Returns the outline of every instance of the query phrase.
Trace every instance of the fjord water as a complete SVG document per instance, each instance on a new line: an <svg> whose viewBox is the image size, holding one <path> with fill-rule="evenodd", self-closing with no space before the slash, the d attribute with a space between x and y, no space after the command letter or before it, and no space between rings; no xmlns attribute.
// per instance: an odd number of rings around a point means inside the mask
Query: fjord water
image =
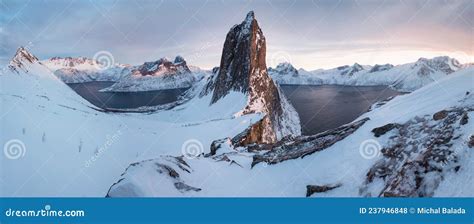
<svg viewBox="0 0 474 224"><path fill-rule="evenodd" d="M322 85L315 86L309 85L282 85L281 88L300 116L303 135L310 135L318 133L338 127L344 124L349 123L368 110L372 104L400 94L400 93L385 86L356 86ZM135 108L143 106L149 106L160 105L176 101L179 95L183 93L186 89L174 89L154 91L136 92L100 92L101 89L111 86L114 82L96 81L91 82L68 84L75 91L84 98L96 106L103 108L123 109L126 108Z"/></svg>
<svg viewBox="0 0 474 224"><path fill-rule="evenodd" d="M372 104L379 101L401 94L401 93L391 89L387 86L355 86L323 85L315 86L307 85L283 85L282 88L284 93L295 108L300 117L303 135L311 135L335 128L352 121L368 110Z"/></svg>
<svg viewBox="0 0 474 224"><path fill-rule="evenodd" d="M176 101L179 95L187 89L175 89L140 92L100 92L101 89L111 86L115 82L95 81L90 82L69 84L68 85L81 96L96 106L102 108L116 109L133 108L144 106L151 106L160 105Z"/></svg>

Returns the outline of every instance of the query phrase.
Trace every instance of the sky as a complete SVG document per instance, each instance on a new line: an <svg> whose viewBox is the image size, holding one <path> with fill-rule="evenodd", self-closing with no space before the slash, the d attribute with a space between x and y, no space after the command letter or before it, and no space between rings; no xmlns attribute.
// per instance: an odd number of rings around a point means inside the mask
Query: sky
<svg viewBox="0 0 474 224"><path fill-rule="evenodd" d="M92 58L97 52L106 51L111 53L115 62L127 64L140 64L146 61L153 61L163 57L173 58L177 55L183 56L190 65L209 68L219 65L223 44L230 28L244 19L248 11L253 10L267 41L267 66L275 66L281 62L291 62L295 67L310 70L357 63L368 65L389 63L398 64L413 62L421 57L430 58L443 55L454 57L464 63L474 61L474 0L377 0L285 1L177 0L98 0L0 0L0 65L6 65L19 46L27 46L40 60L56 56L83 56Z"/></svg>

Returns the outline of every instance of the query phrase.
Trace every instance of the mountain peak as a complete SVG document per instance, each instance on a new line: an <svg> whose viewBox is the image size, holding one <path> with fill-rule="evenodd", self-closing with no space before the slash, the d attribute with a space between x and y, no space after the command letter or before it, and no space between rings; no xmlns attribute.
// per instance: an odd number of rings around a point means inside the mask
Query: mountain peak
<svg viewBox="0 0 474 224"><path fill-rule="evenodd" d="M164 57L152 62L146 62L138 67L132 71L134 75L139 76L148 76L171 75L187 73L190 73L189 67L186 64L186 62L183 57L177 55L172 63L168 58Z"/></svg>
<svg viewBox="0 0 474 224"><path fill-rule="evenodd" d="M178 54L175 58L173 63L176 64L186 63L185 59L181 56L179 55Z"/></svg>
<svg viewBox="0 0 474 224"><path fill-rule="evenodd" d="M211 104L215 103L221 99L226 97L231 91L243 93L248 98L248 102L246 106L240 114L261 113L265 114L264 118L259 122L253 125L243 139L239 142L243 145L254 143L263 143L274 142L288 135L300 134L300 125L298 116L292 107L284 97L269 75L266 66L266 41L252 10L247 15L244 21L240 24L233 26L227 35L224 44L219 70L212 82L212 86L206 89L206 94L212 92Z"/></svg>
<svg viewBox="0 0 474 224"><path fill-rule="evenodd" d="M283 62L279 64L274 68L269 68L268 71L273 74L283 75L287 75L289 74L293 76L298 76L298 71L291 63L287 62Z"/></svg>
<svg viewBox="0 0 474 224"><path fill-rule="evenodd" d="M246 16L245 22L246 20L246 22L251 21L253 21L255 19L255 15L254 11L249 11L247 15Z"/></svg>
<svg viewBox="0 0 474 224"><path fill-rule="evenodd" d="M241 23L233 26L227 35L224 44L219 71L217 75L212 99L211 103L215 103L221 98L227 95L231 90L246 93L250 90L249 86L251 77L262 76L268 76L265 63L266 45L264 36L255 19L253 11L252 11L247 14L245 20Z"/></svg>
<svg viewBox="0 0 474 224"><path fill-rule="evenodd" d="M11 61L21 61L25 60L31 63L38 61L38 58L28 51L25 47L22 46L17 49L17 50L14 57L13 57Z"/></svg>
<svg viewBox="0 0 474 224"><path fill-rule="evenodd" d="M420 67L419 70L418 74L422 76L425 76L430 74L436 71L440 71L446 74L449 74L454 72L458 70L463 67L461 63L455 59L448 56L439 56L430 59L424 58L423 57L419 59L418 60L413 66L414 67Z"/></svg>
<svg viewBox="0 0 474 224"><path fill-rule="evenodd" d="M385 64L377 64L372 67L369 72L370 73L382 71L388 70L394 67L392 64L388 64L389 63Z"/></svg>
<svg viewBox="0 0 474 224"><path fill-rule="evenodd" d="M22 69L26 71L28 71L25 69L25 65L30 64L31 64L38 61L38 58L29 52L25 47L22 46L18 48L14 56L11 60L9 64L9 68L15 71L18 71L18 69Z"/></svg>

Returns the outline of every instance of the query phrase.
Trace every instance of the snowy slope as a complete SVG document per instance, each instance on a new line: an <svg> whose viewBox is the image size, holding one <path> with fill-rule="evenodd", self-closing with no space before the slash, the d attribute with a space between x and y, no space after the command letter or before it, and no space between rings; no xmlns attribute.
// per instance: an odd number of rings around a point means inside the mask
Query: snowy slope
<svg viewBox="0 0 474 224"><path fill-rule="evenodd" d="M315 85L325 84L348 85L364 86L377 85L389 85L397 90L410 92L415 90L430 83L438 80L464 67L455 59L444 56L445 57L436 57L431 59L419 58L418 62L394 66L389 64L370 66L362 66L357 63L351 66L341 66L333 69L323 70L318 70L310 72L300 69L295 77L294 72L286 72L278 67L270 73L275 80L281 84L292 84Z"/></svg>
<svg viewBox="0 0 474 224"><path fill-rule="evenodd" d="M210 107L209 99L197 99L172 111L149 114L125 114L103 113L80 97L39 62L22 56L31 54L21 51L20 57L15 57L19 63L13 64L14 70L4 70L0 76L0 93L2 110L0 139L3 144L9 142L7 149L10 157L2 156L0 160L0 196L105 196L110 186L130 163L156 157L165 154L181 154L183 149L187 149L187 145L198 146L197 150L202 151L208 148L213 140L238 134L260 119L260 115L232 116L247 102L238 96L229 98Z"/></svg>
<svg viewBox="0 0 474 224"><path fill-rule="evenodd" d="M307 156L270 165L259 163L251 168L255 156L266 152L248 152L246 148L233 148L230 144L231 139L224 140L215 153L191 159L177 157L163 156L131 165L110 189L108 195L113 197L128 196L276 196L285 197L289 196L304 197L313 186L325 186L324 192L312 194L316 197L339 196L442 196L466 197L474 195L472 188L474 181L472 174L474 166L472 152L468 142L474 131L472 118L474 114L474 68L469 68L454 73L409 94L397 97L388 103L361 116L360 119L367 117L371 118L352 134L329 147ZM392 148L393 135L405 136L394 129L378 137L374 137L373 129L391 123L401 124L400 130L407 131L413 139L408 139L408 143L427 144L438 137L443 140L444 135L437 136L438 131L452 133L455 137L447 140L450 147L438 149L443 153L451 152L444 162L432 157L422 155L436 155L421 147L412 152L408 145L399 149L403 150L400 155L407 155L407 160L393 161L389 155L380 153L381 148ZM386 179L379 178L377 173L368 181L368 174L375 170L382 169L389 161L402 170L393 170ZM440 120L434 120L433 115L441 110L454 110ZM383 187L392 180L402 180L392 189ZM424 169L425 173L403 176L405 172L409 174L414 169ZM426 160L430 163L425 168L410 166ZM410 184L410 178L421 180L420 187ZM467 125L462 123L460 119L465 114L469 117ZM275 159L287 152L278 150ZM311 147L311 142L301 144L304 147ZM433 124L434 130L426 129ZM293 144L290 139L285 145ZM457 108L461 113L457 115Z"/></svg>

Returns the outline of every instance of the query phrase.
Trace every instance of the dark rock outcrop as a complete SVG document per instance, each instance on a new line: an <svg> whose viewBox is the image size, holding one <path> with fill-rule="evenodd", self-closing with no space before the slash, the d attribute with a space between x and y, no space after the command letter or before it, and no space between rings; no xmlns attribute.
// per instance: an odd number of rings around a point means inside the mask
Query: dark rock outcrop
<svg viewBox="0 0 474 224"><path fill-rule="evenodd" d="M435 121L443 119L447 117L448 113L446 110L441 110L443 111L436 112L433 116L433 118Z"/></svg>
<svg viewBox="0 0 474 224"><path fill-rule="evenodd" d="M460 123L462 125L463 125L467 124L469 120L468 113L466 112L464 112L461 118Z"/></svg>
<svg viewBox="0 0 474 224"><path fill-rule="evenodd" d="M297 113L280 92L279 88L268 75L266 63L266 41L262 31L259 26L252 11L248 13L246 18L241 24L233 26L226 36L219 69L217 74L210 79L202 95L212 92L211 104L215 103L224 97L232 91L241 92L248 96L248 101L247 105L243 110L243 114L258 113L264 114L263 119L250 128L246 137L240 143L245 145L255 143L269 143L274 142L287 135L297 135L301 134L299 119Z"/></svg>
<svg viewBox="0 0 474 224"><path fill-rule="evenodd" d="M377 72L382 71L388 70L394 67L392 64L385 64L381 65L377 64L375 65L370 69L369 73Z"/></svg>
<svg viewBox="0 0 474 224"><path fill-rule="evenodd" d="M342 70L341 75L346 76L351 76L360 71L364 70L364 69L360 64L356 63L352 66L342 67L338 67L339 70Z"/></svg>
<svg viewBox="0 0 474 224"><path fill-rule="evenodd" d="M321 185L323 186L317 185L308 185L306 186L307 190L306 197L309 197L315 193L321 193L329 191L339 187L343 185L339 184L335 184L337 185Z"/></svg>
<svg viewBox="0 0 474 224"><path fill-rule="evenodd" d="M458 147L468 143L464 142L465 137L459 132L461 125L459 121L465 112L463 108L456 108L439 111L436 116L427 115L422 117L416 117L403 124L397 125L398 132L388 136L389 141L381 150L383 157L378 161L374 165L367 174L366 181L360 190L361 196L402 197L428 197L433 196L434 192L449 170L455 171L460 169ZM383 187L375 187L379 190L373 190L373 187L380 186L380 181L384 182Z"/></svg>
<svg viewBox="0 0 474 224"><path fill-rule="evenodd" d="M474 135L470 135L472 136L469 136L468 145L469 148L473 148L474 146Z"/></svg>
<svg viewBox="0 0 474 224"><path fill-rule="evenodd" d="M261 162L265 162L268 164L274 164L293 159L302 158L306 156L325 149L329 147L353 133L365 123L370 118L365 118L358 121L318 134L311 136L301 136L290 139L285 139L273 144L264 144L249 146L248 151L267 150L271 150L263 154L257 154L253 156L252 167Z"/></svg>
<svg viewBox="0 0 474 224"><path fill-rule="evenodd" d="M379 137L383 135L391 130L395 128L397 128L401 125L393 123L390 123L383 126L375 128L371 131L373 132L375 137Z"/></svg>

